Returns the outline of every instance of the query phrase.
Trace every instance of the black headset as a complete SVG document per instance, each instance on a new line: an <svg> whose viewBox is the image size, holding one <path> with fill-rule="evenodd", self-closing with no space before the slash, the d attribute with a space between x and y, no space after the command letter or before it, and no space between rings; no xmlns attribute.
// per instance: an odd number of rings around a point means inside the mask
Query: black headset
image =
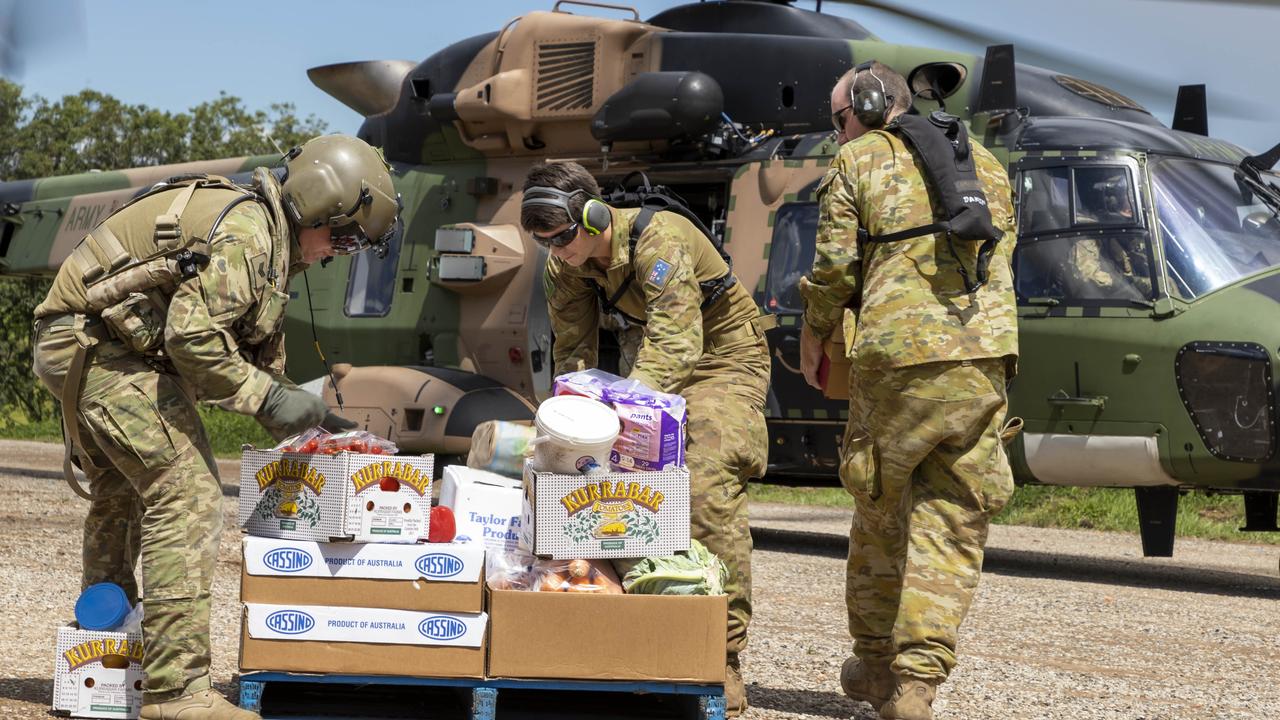
<svg viewBox="0 0 1280 720"><path fill-rule="evenodd" d="M609 207L598 198L590 197L584 205L581 218L575 218L570 207L570 199L579 194L586 194L587 190L579 189L568 192L549 186L535 186L525 189L521 207L538 205L555 207L563 210L571 222L578 222L589 235L598 235L610 227L612 214ZM539 195L531 198L531 194Z"/></svg>
<svg viewBox="0 0 1280 720"><path fill-rule="evenodd" d="M864 127L874 129L882 127L886 121L886 114L893 104L895 97L887 93L884 83L874 72L872 68L874 61L867 61L857 66L850 84L851 103L855 116ZM865 89L861 91L855 91L857 75L865 71L870 72L880 85L880 89Z"/></svg>

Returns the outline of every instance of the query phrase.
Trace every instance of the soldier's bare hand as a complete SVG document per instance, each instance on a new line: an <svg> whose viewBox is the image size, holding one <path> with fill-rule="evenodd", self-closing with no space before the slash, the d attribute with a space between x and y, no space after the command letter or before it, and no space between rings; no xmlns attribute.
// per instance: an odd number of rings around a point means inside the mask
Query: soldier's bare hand
<svg viewBox="0 0 1280 720"><path fill-rule="evenodd" d="M802 327L800 338L800 353L801 371L807 383L816 389L822 390L823 388L819 381L819 369L824 356L823 340L812 333L809 325L805 323Z"/></svg>

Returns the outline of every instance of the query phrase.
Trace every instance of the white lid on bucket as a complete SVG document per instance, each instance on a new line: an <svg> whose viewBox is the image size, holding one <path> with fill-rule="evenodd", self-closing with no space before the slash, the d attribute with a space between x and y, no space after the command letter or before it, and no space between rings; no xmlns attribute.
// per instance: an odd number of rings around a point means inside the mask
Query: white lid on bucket
<svg viewBox="0 0 1280 720"><path fill-rule="evenodd" d="M612 407L596 400L581 396L566 395L548 398L539 405L535 419L539 433L559 442L572 445L587 445L612 444L620 431L620 422L617 413Z"/></svg>

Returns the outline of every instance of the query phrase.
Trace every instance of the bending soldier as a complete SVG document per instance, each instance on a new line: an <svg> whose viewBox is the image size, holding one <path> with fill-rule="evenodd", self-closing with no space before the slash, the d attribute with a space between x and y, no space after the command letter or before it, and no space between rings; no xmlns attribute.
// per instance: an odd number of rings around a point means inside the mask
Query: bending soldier
<svg viewBox="0 0 1280 720"><path fill-rule="evenodd" d="M846 601L855 650L840 672L842 687L850 697L875 704L882 718L930 720L937 685L946 679L955 663L957 633L978 584L989 519L1003 507L1014 486L999 434L1006 413L1006 373L1017 353L1015 304L1009 260L1015 239L1010 187L1004 170L985 148L972 142L971 155L976 178L956 177L969 189L979 184L986 199L976 204L972 188L963 192L963 203L989 207L987 241L960 240L933 225L942 220L930 197L946 197L932 185L922 154L902 139L930 120L902 118L912 95L901 75L874 61L847 73L832 90L831 103L842 146L818 190L820 214L812 279L801 283L806 309L801 341L802 371L815 388L824 339L839 328L848 307L857 328L851 348L850 415L842 445L840 479L856 501L848 556ZM945 153L958 156L960 145L944 142Z"/></svg>
<svg viewBox="0 0 1280 720"><path fill-rule="evenodd" d="M555 338L553 351L555 374L596 367L601 310L619 312L644 331L628 376L658 390L684 396L688 411L686 463L691 475L691 533L727 564L729 601L726 702L730 714L737 714L747 707L737 654L745 647L750 613L750 539L745 489L749 478L763 476L767 461L767 434L763 413L771 365L764 336L765 322L747 291L740 285L710 239L691 222L676 212L613 208L601 201L597 182L580 164L567 162L534 166L524 180L521 223L537 242L551 249L543 280Z"/></svg>
<svg viewBox="0 0 1280 720"><path fill-rule="evenodd" d="M86 236L59 270L49 294L36 310L34 372L62 403L68 450L67 479L83 494L70 471L71 452L85 472L92 496L83 539L83 585L109 581L122 585L133 602L139 595L133 571L141 554L145 683L142 719L250 719L259 715L235 708L210 688L210 589L223 522L222 494L216 465L195 405L198 400L254 417L278 439L322 423L331 428L355 426L328 412L322 399L295 386L284 377L282 321L290 277L321 258L358 252L387 240L397 221L399 206L386 163L374 149L356 138L335 135L316 138L288 154L283 184L264 168L255 170L251 187L214 177L180 178L154 189L116 211Z"/></svg>

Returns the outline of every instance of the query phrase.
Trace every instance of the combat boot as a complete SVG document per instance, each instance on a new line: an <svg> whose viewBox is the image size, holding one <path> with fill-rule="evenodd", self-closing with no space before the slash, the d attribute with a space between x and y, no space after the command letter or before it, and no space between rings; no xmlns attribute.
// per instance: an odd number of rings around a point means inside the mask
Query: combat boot
<svg viewBox="0 0 1280 720"><path fill-rule="evenodd" d="M185 695L165 702L142 705L139 720L262 720L260 714L239 708L233 705L212 689L208 689L188 695Z"/></svg>
<svg viewBox="0 0 1280 720"><path fill-rule="evenodd" d="M880 717L884 720L934 720L931 706L936 694L936 685L914 678L900 678L891 697L879 710Z"/></svg>
<svg viewBox="0 0 1280 720"><path fill-rule="evenodd" d="M886 703L893 694L895 687L895 679L888 663L867 663L855 656L851 656L843 664L840 675L841 686L845 694L851 699L869 703L877 709Z"/></svg>
<svg viewBox="0 0 1280 720"><path fill-rule="evenodd" d="M744 683L741 674L739 661L734 657L726 665L726 676L724 692L725 712L725 717L736 717L746 711L748 705Z"/></svg>

